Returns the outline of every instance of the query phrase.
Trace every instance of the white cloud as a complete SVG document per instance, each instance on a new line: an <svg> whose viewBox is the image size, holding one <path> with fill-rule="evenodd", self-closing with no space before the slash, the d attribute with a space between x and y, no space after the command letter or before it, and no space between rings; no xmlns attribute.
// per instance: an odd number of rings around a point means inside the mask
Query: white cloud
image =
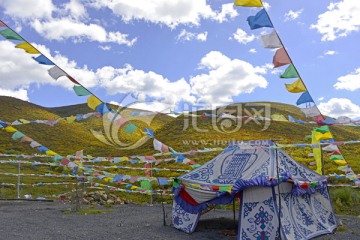
<svg viewBox="0 0 360 240"><path fill-rule="evenodd" d="M329 50L325 52L324 55L334 55L339 53L333 50Z"/></svg>
<svg viewBox="0 0 360 240"><path fill-rule="evenodd" d="M199 41L203 41L203 42L207 40L207 37L208 33L206 31L202 33L198 33L189 32L184 29L183 28L177 37L177 40L186 41L191 41L195 39Z"/></svg>
<svg viewBox="0 0 360 240"><path fill-rule="evenodd" d="M303 11L303 9L299 9L301 10L295 11L290 10L289 12L284 15L285 17L284 21L286 22L287 21L292 21L297 19L298 18L299 18Z"/></svg>
<svg viewBox="0 0 360 240"><path fill-rule="evenodd" d="M257 50L253 48L249 50L249 53L256 53L257 51Z"/></svg>
<svg viewBox="0 0 360 240"><path fill-rule="evenodd" d="M100 44L99 48L105 51L107 51L111 50L111 46L105 45L107 46L101 46Z"/></svg>
<svg viewBox="0 0 360 240"><path fill-rule="evenodd" d="M348 36L351 32L355 31L359 31L360 23L360 17L359 19L360 11L360 6L357 1L351 0L344 0L337 3L331 3L328 7L328 11L318 16L318 20L316 24L312 24L311 27L313 29L317 29L318 32L323 35L321 41L332 41L340 37L344 37Z"/></svg>
<svg viewBox="0 0 360 240"><path fill-rule="evenodd" d="M141 94L172 105L182 100L189 102L194 102L195 98L191 96L191 89L189 84L183 79L172 82L161 75L151 71L149 72L145 72L141 70L134 69L131 65L126 65L123 69L116 69L110 66L104 67L96 71L97 78L101 81L101 86L105 88L109 94L113 95L119 93L126 93L133 92L131 93Z"/></svg>
<svg viewBox="0 0 360 240"><path fill-rule="evenodd" d="M55 40L60 41L65 39L72 38L76 42L80 42L86 39L90 41L95 41L103 43L110 43L125 44L128 46L132 46L136 42L137 38L129 39L127 34L123 34L119 32L108 32L102 27L96 24L86 24L72 19L66 18L60 19L53 19L46 21L34 20L31 24L34 29L41 35L46 38L50 40Z"/></svg>
<svg viewBox="0 0 360 240"><path fill-rule="evenodd" d="M61 12L63 16L68 16L75 19L79 19L79 20L87 18L88 16L85 6L78 0L70 0L68 3L64 4L64 10Z"/></svg>
<svg viewBox="0 0 360 240"><path fill-rule="evenodd" d="M360 106L357 105L351 102L351 100L344 98L332 98L327 102L323 102L318 105L320 111L324 114L333 117L346 116L352 118L356 118L360 117Z"/></svg>
<svg viewBox="0 0 360 240"><path fill-rule="evenodd" d="M25 19L38 18L50 18L52 14L52 12L56 9L54 5L52 4L52 0L38 0L34 1L24 0L0 0L0 6L4 9L4 13L7 15L17 18Z"/></svg>
<svg viewBox="0 0 360 240"><path fill-rule="evenodd" d="M226 21L228 20L227 17L231 18L232 19L238 16L238 12L234 9L234 5L233 3L230 3L222 5L222 9L220 13L214 15L216 16L213 19L221 23Z"/></svg>
<svg viewBox="0 0 360 240"><path fill-rule="evenodd" d="M25 101L29 101L28 95L27 94L27 90L23 89L16 90L2 89L0 87L0 96L8 96L20 99Z"/></svg>
<svg viewBox="0 0 360 240"><path fill-rule="evenodd" d="M242 44L246 44L253 41L255 39L255 35L251 34L252 35L248 35L245 31L240 28L239 27L230 39L234 38L237 41Z"/></svg>
<svg viewBox="0 0 360 240"><path fill-rule="evenodd" d="M338 82L334 84L335 89L341 89L345 90L354 91L358 89L360 89L360 68L359 68L355 70L355 72L349 74L338 78Z"/></svg>
<svg viewBox="0 0 360 240"><path fill-rule="evenodd" d="M219 105L225 104L233 102L232 97L240 94L253 92L257 87L266 88L269 83L261 76L257 75L257 70L250 64L244 61L237 59L232 60L218 51L211 51L201 59L200 68L208 70L208 74L201 74L190 78L190 82L192 89L192 93L198 97L197 101L208 104Z"/></svg>
<svg viewBox="0 0 360 240"><path fill-rule="evenodd" d="M237 16L237 11L233 8L233 4L224 4L220 12L217 12L211 9L211 6L206 3L206 0L174 0L170 1L166 0L138 0L136 1L120 0L115 1L111 0L94 0L90 2L90 6L97 8L107 8L120 17L125 22L129 22L133 20L142 20L158 24L163 24L171 28L174 28L181 24L200 25L200 19L212 19L219 22L224 22L229 18L231 19Z"/></svg>
<svg viewBox="0 0 360 240"><path fill-rule="evenodd" d="M323 101L324 99L324 97L320 97L319 96L318 101Z"/></svg>

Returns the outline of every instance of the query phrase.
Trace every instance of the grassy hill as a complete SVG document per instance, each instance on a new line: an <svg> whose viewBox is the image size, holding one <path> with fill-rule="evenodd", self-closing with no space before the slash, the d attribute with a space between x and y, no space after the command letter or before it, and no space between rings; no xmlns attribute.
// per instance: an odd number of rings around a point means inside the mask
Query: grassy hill
<svg viewBox="0 0 360 240"><path fill-rule="evenodd" d="M192 117L188 115L181 115L176 118L163 115L140 117L130 117L131 113L137 109L120 109L121 114L142 128L147 127L155 130L155 135L157 139L179 151L219 147L224 147L231 141L272 139L279 143L305 143L309 141L305 138L316 125L285 122L269 122L246 119L235 120L233 119ZM149 155L155 153L152 141L148 141L138 149L124 150L117 146L107 145L96 139L89 130L104 130L102 118L92 117L82 121L71 123L62 121L54 126L34 123L15 126L18 130L54 151L64 156L74 153L79 150L84 149L84 154L89 154L93 156L116 156ZM49 120L92 112L86 104L82 104L52 108L46 108L14 98L0 96L0 117L2 121L12 122L18 119L35 120ZM263 111L265 106L269 114L279 113L286 116L291 115L295 118L309 121L297 107L288 104L265 102L233 104L215 111L205 110L193 112L195 114L227 112L234 115L250 115L254 113ZM28 143L22 143L11 139L11 134L0 130L0 153L31 154L39 152L30 147ZM23 193L31 194L35 196L57 194L71 191L74 185L54 186L49 185L38 188L25 186L21 188ZM332 133L337 141L360 140L360 127L331 126ZM358 161L360 150L359 145L346 145L339 148L356 173L360 172L360 165ZM311 168L316 168L309 163L313 162L313 158L308 156L312 149L308 148L287 148L286 150L294 159ZM20 170L24 173L64 173L70 170L58 167L24 165ZM21 182L31 184L38 182L66 182L70 179L35 177L23 177ZM198 163L203 164L218 154L218 151L187 156ZM324 152L325 164L325 174L334 173L342 174L337 165L330 161ZM111 169L108 171L115 174L127 174L131 176L144 176L144 171L139 170ZM171 163L160 163L157 168L184 169L192 170L189 165ZM116 193L121 196L130 199L134 202L148 202L147 195L136 196L123 193ZM178 177L183 172L171 171L161 171L152 173L158 177ZM0 187L0 197L14 197L16 191L15 187L4 188ZM17 173L17 167L13 164L1 164L1 171ZM16 177L1 175L1 182L10 183L16 183ZM144 167L143 164L133 164L119 163L123 166L138 167ZM130 141L131 137L127 136L121 129L120 135L125 136L123 140ZM107 163L97 163L93 165L103 165ZM337 182L345 182L348 180L340 180ZM36 161L46 161L41 158ZM99 180L93 181L103 183ZM232 113L240 110L238 113Z"/></svg>

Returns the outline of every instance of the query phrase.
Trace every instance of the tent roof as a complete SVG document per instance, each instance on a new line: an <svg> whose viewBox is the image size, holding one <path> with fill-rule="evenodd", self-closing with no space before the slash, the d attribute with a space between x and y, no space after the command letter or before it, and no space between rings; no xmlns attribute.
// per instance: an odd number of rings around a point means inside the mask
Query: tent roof
<svg viewBox="0 0 360 240"><path fill-rule="evenodd" d="M259 140L253 141L231 143L226 149L213 159L196 169L179 177L184 183L192 184L196 184L204 186L226 186L233 185L240 181L250 181L262 179L262 182L252 183L251 186L264 186L264 180L272 180L285 177L290 179L297 185L304 183L316 182L315 183L327 181L326 176L322 176L302 165L298 163L281 149L276 148L275 143L271 140Z"/></svg>

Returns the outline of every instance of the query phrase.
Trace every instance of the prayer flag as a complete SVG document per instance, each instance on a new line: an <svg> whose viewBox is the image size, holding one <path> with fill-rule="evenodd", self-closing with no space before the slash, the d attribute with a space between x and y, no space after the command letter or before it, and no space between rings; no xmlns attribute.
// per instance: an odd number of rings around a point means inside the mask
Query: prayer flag
<svg viewBox="0 0 360 240"><path fill-rule="evenodd" d="M7 27L5 23L4 22L0 20L0 27Z"/></svg>
<svg viewBox="0 0 360 240"><path fill-rule="evenodd" d="M24 136L21 140L21 142L33 142L34 140L27 136Z"/></svg>
<svg viewBox="0 0 360 240"><path fill-rule="evenodd" d="M17 40L24 41L24 39L15 32L12 30L8 28L5 29L1 31L0 32L0 36L1 34L4 38L13 40Z"/></svg>
<svg viewBox="0 0 360 240"><path fill-rule="evenodd" d="M313 130L312 133L312 139L311 143L314 145L316 145L319 147L315 147L311 150L313 150L314 158L316 162L316 167L317 165L316 171L317 173L322 174L322 164L321 151L319 143L319 139L318 141L315 136L316 136L317 132Z"/></svg>
<svg viewBox="0 0 360 240"><path fill-rule="evenodd" d="M328 126L320 126L320 127L313 129L317 132L324 133L326 132L329 132L330 130Z"/></svg>
<svg viewBox="0 0 360 240"><path fill-rule="evenodd" d="M332 135L331 132L328 132L322 133L314 131L316 132L315 137L317 141L330 139L334 137Z"/></svg>
<svg viewBox="0 0 360 240"><path fill-rule="evenodd" d="M65 118L68 123L73 123L76 119L78 117L74 116L69 116L71 117L67 117Z"/></svg>
<svg viewBox="0 0 360 240"><path fill-rule="evenodd" d="M87 100L88 105L91 109L95 110L97 106L101 104L102 102L102 101L98 99L98 98L93 95L91 95Z"/></svg>
<svg viewBox="0 0 360 240"><path fill-rule="evenodd" d="M283 47L279 49L278 49L275 54L273 58L273 62L274 68L280 67L281 66L286 65L291 63L291 61L285 49Z"/></svg>
<svg viewBox="0 0 360 240"><path fill-rule="evenodd" d="M250 7L263 7L263 5L261 1L262 0L235 0L234 4L237 6Z"/></svg>
<svg viewBox="0 0 360 240"><path fill-rule="evenodd" d="M86 96L91 94L87 89L82 86L79 86L75 85L74 84L73 89L78 96Z"/></svg>
<svg viewBox="0 0 360 240"><path fill-rule="evenodd" d="M261 36L260 41L264 48L279 48L283 47L279 38L275 30L273 30L270 34Z"/></svg>
<svg viewBox="0 0 360 240"><path fill-rule="evenodd" d="M304 113L306 117L314 117L320 115L320 113L317 107L318 106L312 106L314 107L306 108L301 108L300 110Z"/></svg>
<svg viewBox="0 0 360 240"><path fill-rule="evenodd" d="M251 29L252 30L264 27L269 27L273 28L273 26L265 10L266 9L262 9L254 16L249 16L247 19L249 25Z"/></svg>
<svg viewBox="0 0 360 240"><path fill-rule="evenodd" d="M33 148L43 146L41 144L35 141L33 141L29 144L31 145L29 146Z"/></svg>
<svg viewBox="0 0 360 240"><path fill-rule="evenodd" d="M14 140L18 140L26 136L24 135L26 134L21 133L23 132L17 131L13 133L12 138Z"/></svg>
<svg viewBox="0 0 360 240"><path fill-rule="evenodd" d="M62 76L66 76L66 73L61 69L57 66L55 66L51 68L48 71L49 75L54 79L56 80Z"/></svg>
<svg viewBox="0 0 360 240"><path fill-rule="evenodd" d="M344 160L344 159L343 155L339 154L341 155L332 155L330 156L330 160Z"/></svg>
<svg viewBox="0 0 360 240"><path fill-rule="evenodd" d="M328 125L337 124L338 122L334 119L330 117L327 117L324 121L324 123Z"/></svg>
<svg viewBox="0 0 360 240"><path fill-rule="evenodd" d="M338 151L339 150L337 146L333 144L329 144L328 146L322 148L322 150L327 151Z"/></svg>
<svg viewBox="0 0 360 240"><path fill-rule="evenodd" d="M96 108L96 111L102 115L103 115L111 111L111 108L106 105L108 104L104 103L99 104Z"/></svg>
<svg viewBox="0 0 360 240"><path fill-rule="evenodd" d="M148 129L149 128L144 128L145 133L146 133L149 137L154 138L154 130Z"/></svg>
<svg viewBox="0 0 360 240"><path fill-rule="evenodd" d="M271 119L275 121L289 121L285 118L286 117L280 114L273 114L272 116L271 114Z"/></svg>
<svg viewBox="0 0 360 240"><path fill-rule="evenodd" d="M56 153L55 152L51 150L48 150L44 153L48 156L54 156L58 154Z"/></svg>
<svg viewBox="0 0 360 240"><path fill-rule="evenodd" d="M24 51L30 54L41 54L37 49L27 42L22 42L24 43L21 43L15 46L15 48L20 48L24 50L26 50Z"/></svg>
<svg viewBox="0 0 360 240"><path fill-rule="evenodd" d="M293 65L294 64L290 64L286 69L284 73L280 75L280 78L297 78L299 77L295 68Z"/></svg>
<svg viewBox="0 0 360 240"><path fill-rule="evenodd" d="M289 92L294 93L305 92L306 90L306 88L301 79L297 79L296 81L291 84L285 84L286 88Z"/></svg>
<svg viewBox="0 0 360 240"><path fill-rule="evenodd" d="M147 180L143 180L145 181L141 181L140 186L141 184L141 188L147 190L151 190L151 186L152 188L151 183L151 182Z"/></svg>
<svg viewBox="0 0 360 240"><path fill-rule="evenodd" d="M46 57L45 56L41 54L41 55L37 57L34 57L32 58L40 64L47 65L54 65L54 63Z"/></svg>
<svg viewBox="0 0 360 240"><path fill-rule="evenodd" d="M37 151L44 152L44 153L49 150L47 147L43 146L39 146L37 149L39 150Z"/></svg>
<svg viewBox="0 0 360 240"><path fill-rule="evenodd" d="M10 133L14 132L18 132L17 131L14 127L10 126L8 126L4 128L5 131Z"/></svg>
<svg viewBox="0 0 360 240"><path fill-rule="evenodd" d="M304 91L306 92L303 92L299 98L296 103L298 105L305 103L312 102L314 102L308 91Z"/></svg>

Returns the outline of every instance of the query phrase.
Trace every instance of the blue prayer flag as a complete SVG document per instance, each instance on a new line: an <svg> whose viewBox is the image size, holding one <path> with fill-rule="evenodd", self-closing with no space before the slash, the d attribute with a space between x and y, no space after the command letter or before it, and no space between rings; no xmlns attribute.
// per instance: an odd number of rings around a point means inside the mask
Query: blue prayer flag
<svg viewBox="0 0 360 240"><path fill-rule="evenodd" d="M249 16L247 19L249 25L251 29L252 30L264 27L268 27L273 28L273 26L265 10L266 9L262 9L254 16Z"/></svg>
<svg viewBox="0 0 360 240"><path fill-rule="evenodd" d="M49 65L56 65L46 57L45 56L41 54L41 55L37 57L34 57L32 58L40 64Z"/></svg>
<svg viewBox="0 0 360 240"><path fill-rule="evenodd" d="M298 105L309 102L314 102L308 91L304 91L306 92L303 92L299 98L296 103Z"/></svg>

